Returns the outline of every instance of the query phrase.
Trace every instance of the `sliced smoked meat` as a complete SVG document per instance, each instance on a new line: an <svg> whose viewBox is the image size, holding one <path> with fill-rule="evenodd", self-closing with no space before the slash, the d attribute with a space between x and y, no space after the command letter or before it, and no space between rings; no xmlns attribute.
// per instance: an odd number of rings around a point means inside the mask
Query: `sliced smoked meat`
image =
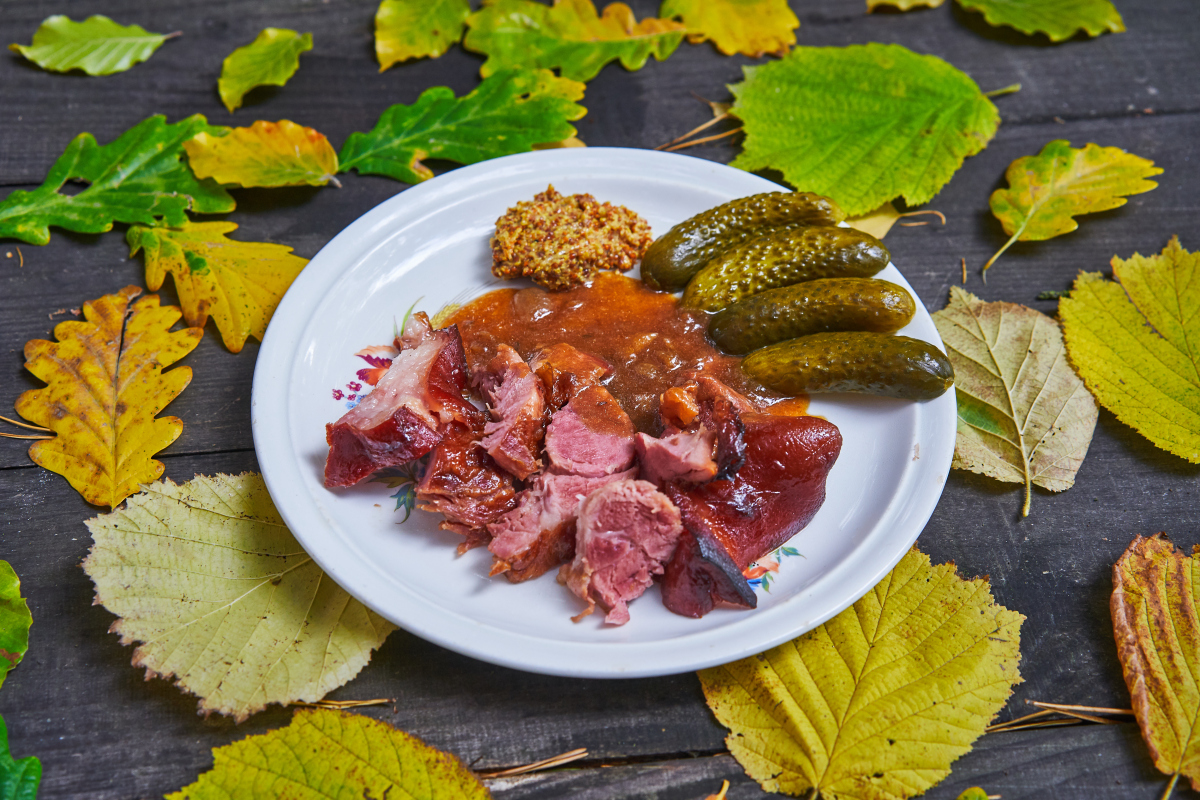
<svg viewBox="0 0 1200 800"><path fill-rule="evenodd" d="M530 366L545 386L547 399L554 410L562 408L580 391L589 386L600 385L613 374L612 367L606 361L579 350L570 344L560 343L537 352L530 362Z"/></svg>
<svg viewBox="0 0 1200 800"><path fill-rule="evenodd" d="M588 386L574 396L566 406L555 412L546 433L545 448L552 470L560 473L587 476L602 476L626 470L634 463L634 428L633 423L614 397L602 386Z"/></svg>
<svg viewBox="0 0 1200 800"><path fill-rule="evenodd" d="M485 426L482 445L501 467L523 480L541 468L539 453L545 433L548 415L541 381L513 348L501 344L496 355L487 367L486 374L477 381L487 398L492 418Z"/></svg>
<svg viewBox="0 0 1200 800"><path fill-rule="evenodd" d="M700 483L713 479L717 475L718 467L714 457L716 434L701 425L696 430L682 431L658 439L639 432L634 442L642 478L660 486L673 481Z"/></svg>

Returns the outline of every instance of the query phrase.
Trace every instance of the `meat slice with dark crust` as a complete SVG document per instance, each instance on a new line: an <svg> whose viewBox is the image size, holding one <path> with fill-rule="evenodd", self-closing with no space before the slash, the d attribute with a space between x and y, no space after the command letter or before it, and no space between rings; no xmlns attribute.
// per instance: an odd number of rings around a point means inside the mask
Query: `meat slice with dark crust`
<svg viewBox="0 0 1200 800"><path fill-rule="evenodd" d="M589 386L575 395L568 404L554 414L546 433L545 448L552 469L560 473L587 476L601 476L626 470L634 463L634 428L633 423L614 397L602 386Z"/></svg>
<svg viewBox="0 0 1200 800"><path fill-rule="evenodd" d="M530 362L530 367L541 380L546 388L546 397L551 407L555 410L562 408L580 391L589 386L600 385L613 374L612 367L606 361L579 350L570 344L560 343L536 353Z"/></svg>
<svg viewBox="0 0 1200 800"><path fill-rule="evenodd" d="M683 431L659 438L652 437L644 433L638 433L635 440L635 447L642 478L660 486L670 482L679 481L701 483L712 479L717 475L718 466L713 457L716 443L716 434L701 425L694 431Z"/></svg>
<svg viewBox="0 0 1200 800"><path fill-rule="evenodd" d="M487 366L486 375L477 380L488 401L492 418L484 427L482 445L501 467L522 480L542 468L538 456L548 420L548 413L540 380L515 350L507 345L500 344L497 354Z"/></svg>

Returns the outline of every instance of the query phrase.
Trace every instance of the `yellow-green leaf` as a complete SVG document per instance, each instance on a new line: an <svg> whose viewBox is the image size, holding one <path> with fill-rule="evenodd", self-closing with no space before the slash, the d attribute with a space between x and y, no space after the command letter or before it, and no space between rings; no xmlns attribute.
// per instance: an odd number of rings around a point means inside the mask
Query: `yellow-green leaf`
<svg viewBox="0 0 1200 800"><path fill-rule="evenodd" d="M725 741L740 764L767 791L801 796L816 788L823 800L897 800L920 794L949 775L951 763L969 750L1021 680L1018 669L1021 615L994 603L986 579L962 580L951 565L930 566L929 558L914 549L905 555L893 571L850 608L807 634L759 655L699 673L705 696L717 719L732 731Z"/></svg>
<svg viewBox="0 0 1200 800"><path fill-rule="evenodd" d="M78 69L89 75L98 76L122 72L149 58L165 40L179 35L151 33L137 25L123 26L103 15L95 15L82 22L75 22L63 15L55 15L44 20L35 33L30 45L9 44L9 49L24 56L48 71L63 72Z"/></svg>
<svg viewBox="0 0 1200 800"><path fill-rule="evenodd" d="M867 4L868 12L872 11L879 7L884 6L894 7L902 11L907 11L919 7L928 7L935 8L941 6L946 0L867 0Z"/></svg>
<svg viewBox="0 0 1200 800"><path fill-rule="evenodd" d="M28 452L34 463L62 475L89 503L114 507L144 484L162 476L165 465L151 457L179 437L184 424L178 417L155 417L190 383L192 372L188 366L162 372L196 347L203 333L199 327L170 331L183 314L177 306L160 306L157 294L138 299L129 314L129 303L142 292L139 287L131 286L83 305L83 320L60 322L55 329L56 342L35 339L25 345L26 368L48 386L23 392L14 405L19 415L56 433L54 439L33 442Z"/></svg>
<svg viewBox="0 0 1200 800"><path fill-rule="evenodd" d="M282 245L231 240L224 235L239 227L230 221L188 223L181 228L150 228L133 225L126 234L132 255L144 248L147 286L159 289L168 273L172 276L188 323L202 329L211 313L227 348L234 353L240 352L249 335L262 339L271 316L288 287L308 261L291 254L292 248Z"/></svg>
<svg viewBox="0 0 1200 800"><path fill-rule="evenodd" d="M174 677L179 687L198 696L201 713L219 712L242 720L271 703L315 702L356 676L394 627L336 585L303 550L278 515L260 475L199 476L179 486L167 480L145 487L146 491L129 499L123 509L86 521L94 542L83 567L95 584L97 602L119 617L109 630L120 634L122 644L139 643L132 660L150 676Z"/></svg>
<svg viewBox="0 0 1200 800"><path fill-rule="evenodd" d="M957 799L958 800L989 800L989 798L986 791L980 787L971 787L961 792Z"/></svg>
<svg viewBox="0 0 1200 800"><path fill-rule="evenodd" d="M981 12L988 23L994 26L1009 26L1027 34L1044 33L1054 42L1064 41L1082 30L1091 36L1098 36L1105 32L1123 32L1125 28L1122 18L1110 0L957 0L964 9Z"/></svg>
<svg viewBox="0 0 1200 800"><path fill-rule="evenodd" d="M296 185L324 185L333 179L338 170L337 153L323 134L287 120L276 122L257 121L249 127L235 128L223 135L202 132L184 143L191 169L198 178L212 178L221 184L248 187L272 187Z"/></svg>
<svg viewBox="0 0 1200 800"><path fill-rule="evenodd" d="M796 41L795 31L801 23L788 6L787 0L664 0L659 12L663 19L678 18L686 25L688 42L696 43L711 40L720 52L726 55L740 53L756 58L768 53L782 56Z"/></svg>
<svg viewBox="0 0 1200 800"><path fill-rule="evenodd" d="M1124 260L1114 257L1112 264L1117 283L1104 278L1100 273L1081 273L1068 297L1061 299L1059 306L1069 357L1100 404L1159 447L1194 463L1200 463L1200 253L1187 252L1174 237L1160 255L1145 257L1138 254Z"/></svg>
<svg viewBox="0 0 1200 800"><path fill-rule="evenodd" d="M29 640L29 631L32 624L32 618L26 601L20 594L20 581L10 564L6 561L0 560L0 686L2 686L9 671L19 664L28 648ZM0 780L0 788L4 784ZM0 791L0 797L5 796Z"/></svg>
<svg viewBox="0 0 1200 800"><path fill-rule="evenodd" d="M466 19L471 12L468 0L382 0L375 17L375 48L381 72L398 62L421 57L437 58L462 37Z"/></svg>
<svg viewBox="0 0 1200 800"><path fill-rule="evenodd" d="M42 767L38 758L29 756L14 760L9 749L7 730L3 717L0 717L0 796L5 800L35 800L42 773Z"/></svg>
<svg viewBox="0 0 1200 800"><path fill-rule="evenodd" d="M1200 603L1200 556L1187 557L1159 534L1149 538L1137 536L1113 567L1113 588L1111 608L1117 650L1137 721L1157 769L1172 777L1171 787L1181 774L1190 780L1193 788L1200 791L1200 630L1197 626Z"/></svg>
<svg viewBox="0 0 1200 800"><path fill-rule="evenodd" d="M953 466L987 475L998 480L1025 484L1024 517L1028 514L1032 483L1055 492L1070 488L1088 450L1098 416L1095 400L1068 363L1061 330L1052 319L1029 307L1003 302L987 303L953 285L947 307L932 315L954 368L957 399L957 436Z"/></svg>
<svg viewBox="0 0 1200 800"><path fill-rule="evenodd" d="M241 106L245 94L257 86L266 85L284 86L298 68L300 54L313 49L312 33L300 34L294 30L273 28L265 28L251 44L235 49L224 61L218 84L219 95L227 109L232 112Z"/></svg>
<svg viewBox="0 0 1200 800"><path fill-rule="evenodd" d="M1089 143L1083 148L1072 148L1067 140L1056 140L1047 144L1038 155L1019 158L1008 167L1006 175L1010 188L995 190L990 199L991 210L1011 238L984 266L984 275L998 257L1015 242L1046 240L1074 230L1079 226L1073 216L1118 208L1126 203L1126 196L1147 192L1157 187L1157 183L1146 179L1162 172L1153 162L1115 147L1102 147Z"/></svg>

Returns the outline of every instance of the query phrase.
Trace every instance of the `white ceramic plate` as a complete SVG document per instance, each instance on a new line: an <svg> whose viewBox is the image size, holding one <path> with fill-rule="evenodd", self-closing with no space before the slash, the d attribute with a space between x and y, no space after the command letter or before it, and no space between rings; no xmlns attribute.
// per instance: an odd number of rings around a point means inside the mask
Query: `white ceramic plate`
<svg viewBox="0 0 1200 800"><path fill-rule="evenodd" d="M718 609L698 621L675 615L663 608L656 586L630 605L632 620L623 627L606 627L600 613L572 624L582 604L549 573L523 585L488 577L490 556L484 548L456 557L457 536L437 530L438 517L418 510L401 526L390 488L378 482L335 491L323 487L324 426L346 412L346 401L333 398L366 364L354 354L366 346L390 343L394 324L419 297L418 308L429 312L491 282L489 238L495 221L508 207L552 185L565 194L584 192L631 208L650 222L656 235L695 213L737 197L781 188L749 173L689 156L634 149L592 148L544 151L507 157L459 169L403 191L357 220L323 248L296 280L274 314L260 351L253 383L252 420L256 452L267 486L282 516L304 548L336 582L375 611L416 635L475 658L528 671L578 677L630 677L670 674L716 665L755 653L804 633L849 606L890 571L919 535L943 491L955 440L955 392L923 404L848 395L817 396L809 408L839 426L845 444L829 476L827 501L810 524L788 543L803 556L783 558L754 611ZM942 345L931 319L919 302L916 317L902 333ZM879 276L909 288L900 271L890 264Z"/></svg>

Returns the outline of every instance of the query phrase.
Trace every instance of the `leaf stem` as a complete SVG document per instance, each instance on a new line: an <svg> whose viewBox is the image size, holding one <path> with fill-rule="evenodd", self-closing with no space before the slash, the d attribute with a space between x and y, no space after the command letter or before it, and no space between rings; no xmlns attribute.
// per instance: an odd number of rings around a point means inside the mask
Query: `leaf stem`
<svg viewBox="0 0 1200 800"><path fill-rule="evenodd" d="M1022 226L991 258L984 266L981 273L984 282L986 285L986 274L988 270L994 263L1011 245L1017 241L1019 236L1024 232L1025 225Z"/></svg>
<svg viewBox="0 0 1200 800"><path fill-rule="evenodd" d="M1160 800L1167 800L1171 795L1180 775L1178 771L1173 774L1173 775Z"/></svg>
<svg viewBox="0 0 1200 800"><path fill-rule="evenodd" d="M168 34L163 35L163 41L179 37L182 35L182 31L175 31Z"/></svg>
<svg viewBox="0 0 1200 800"><path fill-rule="evenodd" d="M1019 83L1014 83L1009 86L983 93L985 96L990 98L1019 92L1023 86Z"/></svg>
<svg viewBox="0 0 1200 800"><path fill-rule="evenodd" d="M1028 517L1030 512L1031 498L1031 479L1029 473L1028 457L1025 460L1025 486L1024 501L1022 509L1022 517Z"/></svg>

